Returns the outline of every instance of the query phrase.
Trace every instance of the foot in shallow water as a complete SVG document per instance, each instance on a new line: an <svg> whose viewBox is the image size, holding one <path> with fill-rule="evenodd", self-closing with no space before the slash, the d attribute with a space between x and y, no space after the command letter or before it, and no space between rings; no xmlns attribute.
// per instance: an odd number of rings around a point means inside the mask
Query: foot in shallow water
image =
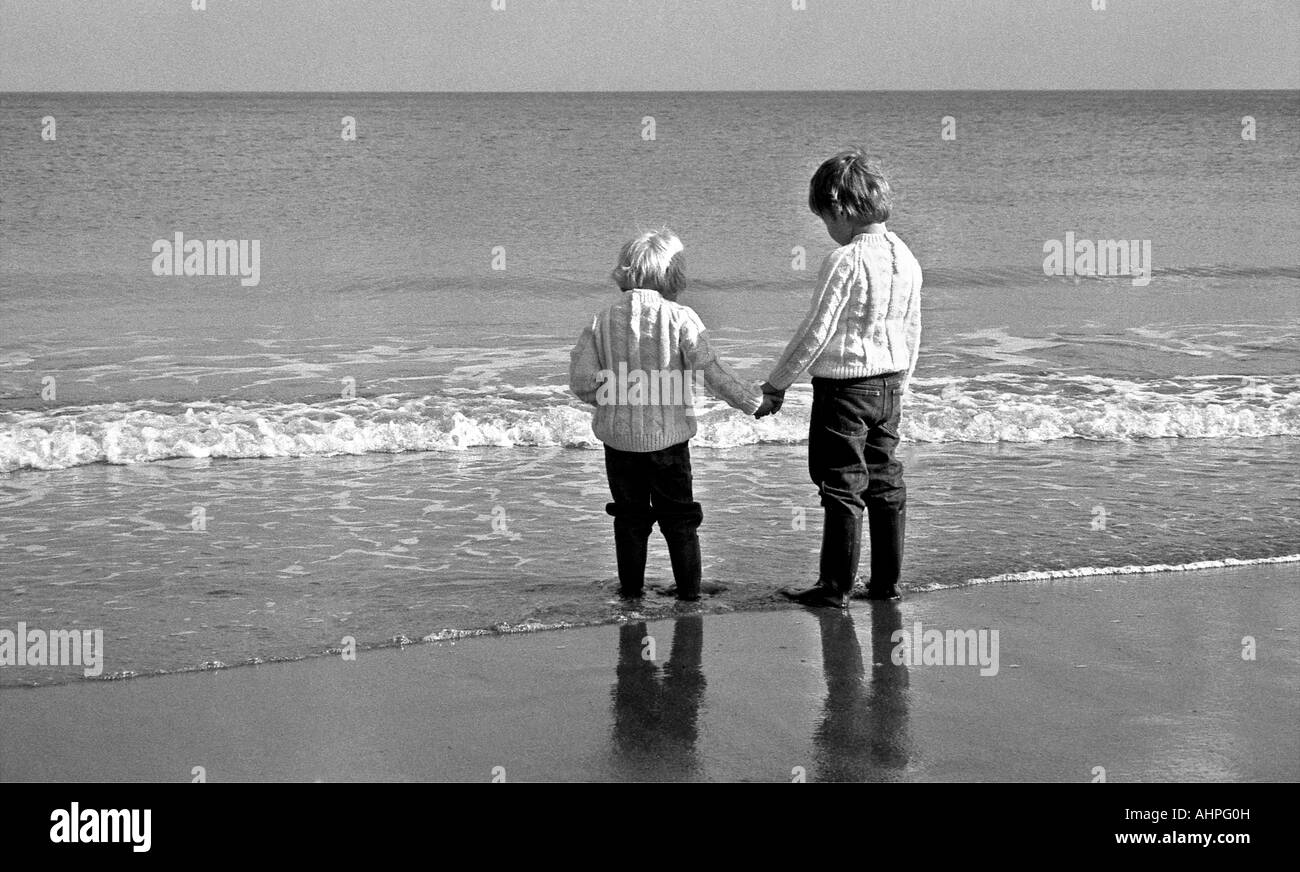
<svg viewBox="0 0 1300 872"><path fill-rule="evenodd" d="M713 596L724 592L728 590L728 586L724 584L715 582L702 582L700 586L700 592L701 596ZM650 589L661 596L670 597L677 597L677 589L675 584L670 585L651 585Z"/></svg>
<svg viewBox="0 0 1300 872"><path fill-rule="evenodd" d="M902 598L902 591L896 585L882 586L874 586L858 577L850 593L851 599L890 602L899 602Z"/></svg>
<svg viewBox="0 0 1300 872"><path fill-rule="evenodd" d="M594 583L601 590L612 597L625 600L639 600L643 598L644 594L644 589L640 590L629 590L624 588L616 577L613 579L604 579Z"/></svg>
<svg viewBox="0 0 1300 872"><path fill-rule="evenodd" d="M820 583L806 589L787 588L780 591L780 595L796 603L809 607L847 608L849 597L845 594L839 592L828 586Z"/></svg>

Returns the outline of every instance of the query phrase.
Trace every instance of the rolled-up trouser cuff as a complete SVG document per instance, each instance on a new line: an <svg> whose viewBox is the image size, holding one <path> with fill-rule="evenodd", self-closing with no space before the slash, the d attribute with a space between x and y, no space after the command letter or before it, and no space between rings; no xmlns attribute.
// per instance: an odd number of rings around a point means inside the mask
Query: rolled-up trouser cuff
<svg viewBox="0 0 1300 872"><path fill-rule="evenodd" d="M652 529L656 518L652 513L621 507L617 503L611 502L606 504L606 513L614 518L615 529L631 531L643 536L648 536Z"/></svg>
<svg viewBox="0 0 1300 872"><path fill-rule="evenodd" d="M654 517L659 522L661 530L695 530L701 525L703 516L701 503L693 502L688 504L683 504L680 509L672 510L656 511Z"/></svg>

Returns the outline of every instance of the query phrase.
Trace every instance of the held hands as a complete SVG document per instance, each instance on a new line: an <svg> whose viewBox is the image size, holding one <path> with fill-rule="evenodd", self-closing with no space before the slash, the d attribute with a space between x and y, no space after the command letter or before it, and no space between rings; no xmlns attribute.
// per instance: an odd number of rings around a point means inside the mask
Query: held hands
<svg viewBox="0 0 1300 872"><path fill-rule="evenodd" d="M785 391L777 389L768 382L764 382L762 386L763 398L761 405L755 413L757 419L779 412L783 404Z"/></svg>

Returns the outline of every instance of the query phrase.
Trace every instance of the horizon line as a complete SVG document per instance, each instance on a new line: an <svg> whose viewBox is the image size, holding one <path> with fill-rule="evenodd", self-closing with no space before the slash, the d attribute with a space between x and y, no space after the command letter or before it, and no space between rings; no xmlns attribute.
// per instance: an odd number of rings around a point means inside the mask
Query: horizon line
<svg viewBox="0 0 1300 872"><path fill-rule="evenodd" d="M181 94L208 95L214 94L285 95L383 94L404 95L420 94L457 95L515 95L526 94L545 95L568 94L580 95L609 94L834 94L905 93L1197 93L1220 92L1300 92L1298 87L1173 88L896 88L864 89L831 88L827 89L662 89L604 90L582 89L448 90L442 89L396 90L354 89L320 90L295 89L285 90L243 89L233 90L187 89L124 89L102 90L62 89L54 90L0 89L0 95L21 94Z"/></svg>

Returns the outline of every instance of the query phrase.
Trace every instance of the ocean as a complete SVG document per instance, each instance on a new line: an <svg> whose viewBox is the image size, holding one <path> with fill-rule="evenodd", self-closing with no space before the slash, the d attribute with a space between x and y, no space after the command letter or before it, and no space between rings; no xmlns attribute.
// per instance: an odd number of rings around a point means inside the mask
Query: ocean
<svg viewBox="0 0 1300 872"><path fill-rule="evenodd" d="M1300 208L1300 95L1296 92L1110 92L466 94L0 94L0 628L102 629L105 678L303 658L339 649L346 636L363 648L636 618L619 602L602 454L585 407L567 392L568 352L586 320L619 293L607 277L621 244L641 229L670 226L685 242L689 284L681 300L697 310L729 364L762 380L807 308L820 260L835 246L806 205L808 178L822 159L851 144L879 155L897 196L890 224L924 268L922 352L902 423L910 510L904 582L921 591L994 580L1021 582L1111 572L1098 582L1140 584L1148 571L1300 558ZM758 422L711 400L692 446L707 580L727 585L706 611L768 607L777 588L814 579L821 512L806 470L807 376L778 415ZM257 241L257 283L232 276L155 275L155 242L183 239ZM1124 269L1044 269L1052 244L1080 248L1141 253ZM78 680L80 668L14 665L0 670L0 687ZM648 578L670 582L667 552L654 537ZM637 615L676 615L674 602L651 595Z"/></svg>

